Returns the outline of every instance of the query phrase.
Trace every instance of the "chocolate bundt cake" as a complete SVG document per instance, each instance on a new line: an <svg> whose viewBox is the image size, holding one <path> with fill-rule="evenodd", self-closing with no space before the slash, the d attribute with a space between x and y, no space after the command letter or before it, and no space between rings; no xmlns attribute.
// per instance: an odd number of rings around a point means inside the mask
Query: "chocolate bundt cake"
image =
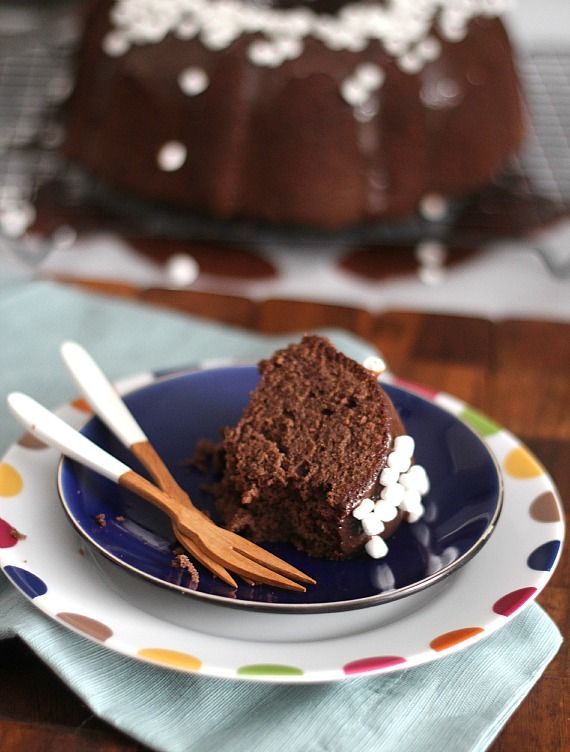
<svg viewBox="0 0 570 752"><path fill-rule="evenodd" d="M70 105L65 151L102 180L145 198L178 206L194 214L218 218L246 218L274 223L331 229L422 212L430 219L440 215L443 197L461 197L487 183L521 143L523 132L521 98L509 40L499 16L507 0L360 0L351 4L340 0L94 0L89 6L78 64L76 86Z"/></svg>
<svg viewBox="0 0 570 752"><path fill-rule="evenodd" d="M376 374L337 351L326 338L306 335L301 342L279 351L259 365L260 380L237 426L226 429L222 445L223 477L216 489L218 511L225 526L257 542L288 542L312 556L334 559L346 558L364 549L376 559L386 554L388 546L382 541L393 533L405 516L413 521L422 515L421 495L427 491L427 477L422 467L412 464L413 439L404 434L404 428L388 396L378 383Z"/></svg>

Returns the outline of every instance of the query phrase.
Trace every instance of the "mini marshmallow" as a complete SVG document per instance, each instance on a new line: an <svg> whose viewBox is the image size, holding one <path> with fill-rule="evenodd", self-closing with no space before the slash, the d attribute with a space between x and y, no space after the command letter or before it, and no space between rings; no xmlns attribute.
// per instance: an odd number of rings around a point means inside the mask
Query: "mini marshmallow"
<svg viewBox="0 0 570 752"><path fill-rule="evenodd" d="M388 547L384 540L377 535L371 537L369 541L365 545L365 549L367 554L372 558L376 559L383 558L388 552Z"/></svg>
<svg viewBox="0 0 570 752"><path fill-rule="evenodd" d="M398 506L402 501L404 499L405 491L404 487L400 483L396 483L388 486L383 489L381 493L381 499L386 502L394 506Z"/></svg>
<svg viewBox="0 0 570 752"><path fill-rule="evenodd" d="M398 513L398 507L385 501L386 500L381 500L375 503L375 512L381 520L385 523L395 519Z"/></svg>
<svg viewBox="0 0 570 752"><path fill-rule="evenodd" d="M433 241L423 241L418 244L415 249L415 255L417 259L424 267L435 268L441 267L445 263L447 255L447 249L445 245L438 241Z"/></svg>
<svg viewBox="0 0 570 752"><path fill-rule="evenodd" d="M421 215L428 221L442 221L446 217L448 210L448 203L444 197L439 194L433 193L429 194L426 194L420 201L418 209Z"/></svg>
<svg viewBox="0 0 570 752"><path fill-rule="evenodd" d="M421 507L421 496L419 492L415 489L406 490L403 498L400 504L400 508L404 511L409 512L418 508Z"/></svg>
<svg viewBox="0 0 570 752"><path fill-rule="evenodd" d="M103 38L102 45L103 50L109 57L119 57L125 54L130 48L130 44L126 36L119 32L111 31Z"/></svg>
<svg viewBox="0 0 570 752"><path fill-rule="evenodd" d="M346 103L356 107L364 104L369 97L369 91L358 82L350 78L346 78L341 84L340 91L341 96Z"/></svg>
<svg viewBox="0 0 570 752"><path fill-rule="evenodd" d="M396 470L401 473L405 472L410 468L411 462L411 457L397 451L393 451L388 455L387 462L388 467Z"/></svg>
<svg viewBox="0 0 570 752"><path fill-rule="evenodd" d="M365 498L356 506L352 512L353 517L361 521L363 518L374 510L374 504L373 500L369 498Z"/></svg>
<svg viewBox="0 0 570 752"><path fill-rule="evenodd" d="M446 279L447 274L444 267L431 267L421 266L418 270L418 277L421 283L430 286L436 286L442 284Z"/></svg>
<svg viewBox="0 0 570 752"><path fill-rule="evenodd" d="M379 478L380 482L383 486L387 486L395 484L399 481L400 474L397 470L389 467L385 467L382 471Z"/></svg>
<svg viewBox="0 0 570 752"><path fill-rule="evenodd" d="M197 96L206 90L209 84L209 79L207 73L202 69L198 67L189 67L182 71L178 77L178 84L183 93L189 96Z"/></svg>
<svg viewBox="0 0 570 752"><path fill-rule="evenodd" d="M420 465L413 465L408 471L400 476L399 482L407 489L414 489L424 496L429 490L429 480L425 469Z"/></svg>
<svg viewBox="0 0 570 752"><path fill-rule="evenodd" d="M397 436L394 440L394 451L410 457L412 456L415 448L415 443L413 437L406 435Z"/></svg>
<svg viewBox="0 0 570 752"><path fill-rule="evenodd" d="M420 465L414 465L407 474L412 476L412 487L419 491L422 496L428 493L430 486L429 479L426 471L424 467Z"/></svg>
<svg viewBox="0 0 570 752"><path fill-rule="evenodd" d="M360 83L368 89L371 90L377 89L381 87L384 81L385 77L384 71L377 65L373 63L361 63L356 69L354 74Z"/></svg>
<svg viewBox="0 0 570 752"><path fill-rule="evenodd" d="M416 522L420 519L421 519L424 513L424 509L422 506L421 509L412 512L408 512L408 521L411 525L412 524Z"/></svg>
<svg viewBox="0 0 570 752"><path fill-rule="evenodd" d="M371 512L362 519L362 527L365 534L372 536L377 535L384 531L384 523L375 512Z"/></svg>
<svg viewBox="0 0 570 752"><path fill-rule="evenodd" d="M157 157L158 166L164 171L170 172L178 170L185 163L187 156L187 149L183 144L177 141L171 141L164 144L159 151Z"/></svg>
<svg viewBox="0 0 570 752"><path fill-rule="evenodd" d="M385 361L381 358L376 356L368 356L363 362L363 367L377 374L383 373L386 369L386 365Z"/></svg>

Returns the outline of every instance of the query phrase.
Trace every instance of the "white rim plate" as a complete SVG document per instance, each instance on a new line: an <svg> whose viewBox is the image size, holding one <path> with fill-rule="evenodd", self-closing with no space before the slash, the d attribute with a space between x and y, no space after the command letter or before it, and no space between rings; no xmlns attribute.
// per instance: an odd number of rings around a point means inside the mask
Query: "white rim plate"
<svg viewBox="0 0 570 752"><path fill-rule="evenodd" d="M564 533L562 506L551 478L531 453L512 435L456 398L391 379L395 383L416 391L468 422L482 435L500 465L504 480L504 507L493 537L473 560L434 591L360 611L326 614L275 614L239 613L208 604L200 604L132 577L89 550L66 519L56 491L57 451L37 446L25 436L8 450L0 466L0 565L10 580L44 613L74 631L96 641L115 652L163 666L204 675L245 680L300 683L330 681L403 669L433 661L470 645L500 629L544 589L558 561ZM58 414L77 428L90 417L77 402L59 408ZM123 394L154 379L148 374L121 381L117 386ZM14 537L10 530L16 530L26 538Z"/></svg>

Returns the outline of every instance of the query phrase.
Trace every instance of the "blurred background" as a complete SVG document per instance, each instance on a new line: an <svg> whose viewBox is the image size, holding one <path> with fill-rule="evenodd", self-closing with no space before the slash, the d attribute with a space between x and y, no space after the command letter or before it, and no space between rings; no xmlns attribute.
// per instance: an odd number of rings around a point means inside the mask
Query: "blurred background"
<svg viewBox="0 0 570 752"><path fill-rule="evenodd" d="M93 183L81 168L63 157L66 104L73 90L80 31L77 2L0 0L0 275L30 275L104 285L122 285L131 290L189 290L262 300L273 298L315 301L360 308L373 312L401 308L491 317L570 319L570 6L567 0L520 0L505 14L524 91L528 131L524 146L493 185L462 205L459 212L331 232L212 221L122 196Z"/></svg>

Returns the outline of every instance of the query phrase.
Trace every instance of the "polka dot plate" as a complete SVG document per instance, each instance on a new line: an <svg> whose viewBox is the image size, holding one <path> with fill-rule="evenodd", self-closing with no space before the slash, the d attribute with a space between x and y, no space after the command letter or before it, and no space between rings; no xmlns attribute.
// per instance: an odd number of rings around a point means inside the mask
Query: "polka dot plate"
<svg viewBox="0 0 570 752"><path fill-rule="evenodd" d="M293 683L332 681L404 669L427 663L474 644L504 626L545 587L557 563L564 535L563 511L557 492L545 469L515 437L456 398L396 382L465 420L481 435L499 462L504 484L504 506L492 537L467 566L430 588L403 599L376 607L336 613L292 614L237 611L186 598L128 574L88 547L72 528L58 500L55 481L59 458L57 451L41 446L25 434L0 462L0 564L5 575L38 609L68 628L118 653L182 671L242 680ZM87 421L81 401L61 407L58 414L78 427ZM123 393L153 380L150 374L120 383Z"/></svg>
<svg viewBox="0 0 570 752"><path fill-rule="evenodd" d="M188 572L172 566L175 542L168 519L156 508L78 463L65 459L59 473L60 494L71 521L90 544L120 566L159 585L185 593L188 597L248 610L310 613L368 607L407 597L442 580L470 560L489 539L499 515L502 501L501 477L496 462L486 446L468 425L437 405L395 385L385 385L409 433L416 439L415 459L427 469L432 488L423 501L426 510L422 520L413 525L403 524L388 541L388 555L378 561L365 554L345 561L333 561L306 556L289 545L265 545L269 550L313 577L317 581L303 593L267 586L252 587L242 582L236 591L213 576L199 564L199 585L195 590ZM217 481L215 476L194 471L187 465L200 439L218 441L223 428L237 423L259 378L256 366L237 366L197 371L159 380L126 396L126 402L163 459L198 507L215 516L213 497L203 489ZM134 458L96 417L81 429L92 440L129 465ZM97 523L104 514L104 526Z"/></svg>

